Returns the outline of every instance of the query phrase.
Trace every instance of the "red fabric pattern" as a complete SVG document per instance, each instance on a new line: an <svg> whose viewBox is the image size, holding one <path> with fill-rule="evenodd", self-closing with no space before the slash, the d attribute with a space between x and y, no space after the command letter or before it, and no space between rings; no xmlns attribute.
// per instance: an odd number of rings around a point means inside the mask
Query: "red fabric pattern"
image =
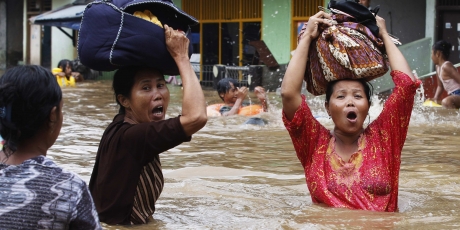
<svg viewBox="0 0 460 230"><path fill-rule="evenodd" d="M358 141L358 151L353 154L348 162L344 162L335 152L335 139L330 132L314 118L305 100L306 96L302 95L303 101L293 118L290 122L283 112L283 121L290 135L299 160L304 168L307 185L314 203L324 203L329 206L378 211L397 211L398 182L401 159L401 152L405 141L414 101L415 92L421 81L413 82L408 75L398 71L392 71L391 75L396 86L392 94L385 103L384 108L378 118L369 125L361 135Z"/></svg>

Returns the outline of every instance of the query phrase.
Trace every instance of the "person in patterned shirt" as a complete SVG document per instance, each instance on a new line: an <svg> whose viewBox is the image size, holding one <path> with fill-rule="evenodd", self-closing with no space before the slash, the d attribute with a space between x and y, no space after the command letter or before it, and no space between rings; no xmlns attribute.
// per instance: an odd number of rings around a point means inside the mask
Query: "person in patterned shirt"
<svg viewBox="0 0 460 230"><path fill-rule="evenodd" d="M383 40L391 69L391 75L395 85L394 91L385 103L383 110L376 120L364 128L363 125L369 112L371 93L369 85L364 80L352 80L348 79L331 82L327 86L325 107L335 126L332 130L328 130L314 118L301 91L302 82L305 71L310 45L319 35L319 26L331 26L331 16L324 12L320 12L310 18L306 31L306 35L301 40L289 65L282 83L281 91L283 107L283 121L290 135L298 158L304 169L307 186L314 203L323 203L329 206L378 211L397 211L398 191L398 182L401 159L401 153L406 137L416 90L421 83L411 73L409 65L399 50L393 43L386 29L385 22L381 17L376 17L379 28L379 37Z"/></svg>
<svg viewBox="0 0 460 230"><path fill-rule="evenodd" d="M101 227L93 201L86 184L78 175L67 171L56 165L50 158L46 157L48 149L54 144L61 130L63 119L63 110L62 92L52 73L41 66L20 66L9 69L0 79L0 135L6 140L0 154L0 229L101 229Z"/></svg>

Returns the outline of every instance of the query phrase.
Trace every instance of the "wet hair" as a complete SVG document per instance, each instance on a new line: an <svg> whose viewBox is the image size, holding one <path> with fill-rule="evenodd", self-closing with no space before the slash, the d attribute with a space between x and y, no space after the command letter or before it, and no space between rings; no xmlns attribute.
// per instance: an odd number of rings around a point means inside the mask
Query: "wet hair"
<svg viewBox="0 0 460 230"><path fill-rule="evenodd" d="M56 81L56 79L50 71L40 66L32 65L26 65L24 66L18 66L7 70L0 80L0 134L6 142L3 148L4 154L8 157L17 150L17 145L22 141L33 137L38 131L44 123L48 121L51 109L55 106L59 106L62 99L62 93L61 89Z"/></svg>
<svg viewBox="0 0 460 230"><path fill-rule="evenodd" d="M444 40L441 40L437 42L432 46L433 51L440 51L444 57L444 59L448 60L449 58L452 47L452 44Z"/></svg>
<svg viewBox="0 0 460 230"><path fill-rule="evenodd" d="M239 84L235 79L231 78L223 78L218 82L216 87L219 97L223 100L225 99L219 95L222 93L226 94L231 88L230 82L231 83L232 83L234 87L238 87L239 85Z"/></svg>
<svg viewBox="0 0 460 230"><path fill-rule="evenodd" d="M368 102L370 106L372 102L371 97L373 93L373 88L372 84L368 82L364 79L343 79L334 81L328 83L326 91L326 97L325 99L328 104L329 102L334 89L334 86L339 82L345 80L355 81L359 82L363 86L366 97L368 101Z"/></svg>
<svg viewBox="0 0 460 230"><path fill-rule="evenodd" d="M70 60L66 59L62 59L61 62L60 60L57 67L62 69L62 71L65 71L65 69L68 63L72 70L73 70L72 62Z"/></svg>
<svg viewBox="0 0 460 230"><path fill-rule="evenodd" d="M125 109L122 105L117 99L117 95L122 95L127 98L130 98L133 86L135 81L135 77L140 71L144 70L148 70L155 71L164 76L160 70L145 67L133 66L127 66L129 67L124 67L117 70L114 75L112 84L112 88L114 92L115 99L117 103L120 107L119 110L119 114L125 114Z"/></svg>

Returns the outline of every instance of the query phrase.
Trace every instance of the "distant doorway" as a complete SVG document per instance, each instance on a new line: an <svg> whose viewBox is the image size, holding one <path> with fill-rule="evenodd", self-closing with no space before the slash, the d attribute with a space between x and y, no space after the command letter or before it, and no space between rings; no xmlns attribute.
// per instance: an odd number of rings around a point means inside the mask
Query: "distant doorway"
<svg viewBox="0 0 460 230"><path fill-rule="evenodd" d="M460 63L460 1L440 1L438 7L438 34L437 38L434 42L441 40L445 40L453 45L450 56L449 60L453 63Z"/></svg>

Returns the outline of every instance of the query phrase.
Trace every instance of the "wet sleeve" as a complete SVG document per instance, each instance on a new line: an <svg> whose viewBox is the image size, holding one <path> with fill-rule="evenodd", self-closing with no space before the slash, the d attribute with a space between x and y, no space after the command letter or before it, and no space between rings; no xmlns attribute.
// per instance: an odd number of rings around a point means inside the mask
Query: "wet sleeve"
<svg viewBox="0 0 460 230"><path fill-rule="evenodd" d="M180 144L191 140L191 136L187 136L180 122L180 117L159 121L133 125L125 131L123 141L129 145L131 149L137 151L132 154L140 154L141 160L142 162L147 163L154 159L154 154L158 154L175 147Z"/></svg>
<svg viewBox="0 0 460 230"><path fill-rule="evenodd" d="M290 136L297 154L297 155L303 166L311 162L311 158L317 146L316 146L320 137L324 132L328 132L326 128L321 125L314 117L311 112L307 104L305 95L302 95L302 103L296 111L292 120L288 120L283 112L282 118L285 126Z"/></svg>
<svg viewBox="0 0 460 230"><path fill-rule="evenodd" d="M404 144L406 137L410 120L411 114L413 108L416 89L420 86L421 82L418 80L415 82L405 73L398 71L392 71L391 75L395 85L394 91L387 100L381 113L375 121L369 126L374 130L378 130L384 143L384 145L390 145L399 150L400 153Z"/></svg>

